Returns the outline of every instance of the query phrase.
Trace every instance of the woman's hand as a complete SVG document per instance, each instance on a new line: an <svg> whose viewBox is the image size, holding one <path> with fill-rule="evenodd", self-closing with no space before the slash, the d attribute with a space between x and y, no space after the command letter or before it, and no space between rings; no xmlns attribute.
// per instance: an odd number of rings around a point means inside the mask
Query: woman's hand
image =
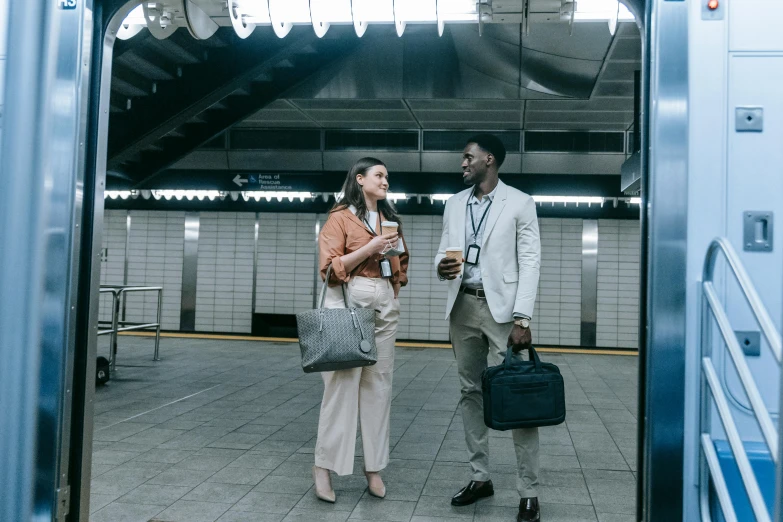
<svg viewBox="0 0 783 522"><path fill-rule="evenodd" d="M376 236L368 243L367 247L370 255L382 254L395 246L399 238L398 233L385 234L387 235Z"/></svg>
<svg viewBox="0 0 783 522"><path fill-rule="evenodd" d="M350 273L358 266L366 260L376 255L382 255L390 248L396 245L399 237L397 233L393 233L380 236L376 236L368 243L356 251L343 255L341 259L345 267L346 272Z"/></svg>

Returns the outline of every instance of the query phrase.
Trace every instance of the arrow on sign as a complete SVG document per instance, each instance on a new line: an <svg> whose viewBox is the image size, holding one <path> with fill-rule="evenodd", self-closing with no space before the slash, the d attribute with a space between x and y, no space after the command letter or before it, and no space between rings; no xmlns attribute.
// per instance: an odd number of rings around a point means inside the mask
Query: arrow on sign
<svg viewBox="0 0 783 522"><path fill-rule="evenodd" d="M248 183L249 182L245 179L241 178L240 175L236 175L233 179L233 182L240 187L244 186L243 185Z"/></svg>

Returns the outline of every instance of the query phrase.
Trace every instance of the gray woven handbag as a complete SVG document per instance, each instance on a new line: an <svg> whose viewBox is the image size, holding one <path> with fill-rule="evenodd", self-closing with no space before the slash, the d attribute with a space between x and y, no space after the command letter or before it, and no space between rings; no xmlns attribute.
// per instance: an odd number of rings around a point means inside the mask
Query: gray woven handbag
<svg viewBox="0 0 783 522"><path fill-rule="evenodd" d="M339 370L372 365L377 362L377 353L375 341L375 311L370 309L351 307L346 297L344 284L341 287L346 308L334 308L327 309L323 307L331 269L330 264L322 288L317 309L297 314L297 324L303 369L305 373Z"/></svg>

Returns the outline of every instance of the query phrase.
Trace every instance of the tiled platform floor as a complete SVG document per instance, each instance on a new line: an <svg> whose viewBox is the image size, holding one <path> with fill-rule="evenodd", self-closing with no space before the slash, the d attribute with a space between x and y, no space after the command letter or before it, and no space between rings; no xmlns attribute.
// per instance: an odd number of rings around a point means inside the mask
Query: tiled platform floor
<svg viewBox="0 0 783 522"><path fill-rule="evenodd" d="M338 500L333 506L317 501L312 490L311 470L322 384L318 374L304 375L299 366L298 345L164 338L161 345L162 361L153 364L151 339L124 336L120 341L119 368L111 383L97 391L91 518L93 522L308 521L514 521L518 501L515 485L513 446L507 433L493 432L490 446L496 496L463 508L452 508L449 498L469 480L460 414L457 410L459 396L455 362L451 350L397 348L392 415L392 461L383 474L389 494L384 501L369 497L358 456L354 476L332 478ZM637 357L546 353L544 359L559 365L567 383L568 421L563 426L541 429L541 481L542 521L546 522L587 521L632 522L635 508Z"/></svg>

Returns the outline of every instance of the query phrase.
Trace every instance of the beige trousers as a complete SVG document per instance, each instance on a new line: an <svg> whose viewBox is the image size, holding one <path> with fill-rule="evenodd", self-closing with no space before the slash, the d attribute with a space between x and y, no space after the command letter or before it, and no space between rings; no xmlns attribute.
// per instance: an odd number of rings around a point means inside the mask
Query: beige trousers
<svg viewBox="0 0 783 522"><path fill-rule="evenodd" d="M485 300L460 292L450 315L450 332L456 358L461 391L460 409L462 413L465 436L472 472L472 481L486 481L490 479L489 468L488 429L484 422L481 375L488 365L494 366L503 362L507 348L507 341L514 323L496 323ZM512 430L518 469L516 485L520 498L538 497L539 451L538 428Z"/></svg>
<svg viewBox="0 0 783 522"><path fill-rule="evenodd" d="M347 297L354 307L376 309L375 339L377 350L377 363L371 366L321 373L324 383L324 393L321 406L315 455L315 466L332 470L339 475L350 475L353 471L358 417L361 427L365 471L375 472L386 468L389 460L390 414L395 342L399 318L399 301L395 299L392 286L388 280L354 277L346 286ZM329 308L344 308L341 287L328 288L324 307Z"/></svg>

